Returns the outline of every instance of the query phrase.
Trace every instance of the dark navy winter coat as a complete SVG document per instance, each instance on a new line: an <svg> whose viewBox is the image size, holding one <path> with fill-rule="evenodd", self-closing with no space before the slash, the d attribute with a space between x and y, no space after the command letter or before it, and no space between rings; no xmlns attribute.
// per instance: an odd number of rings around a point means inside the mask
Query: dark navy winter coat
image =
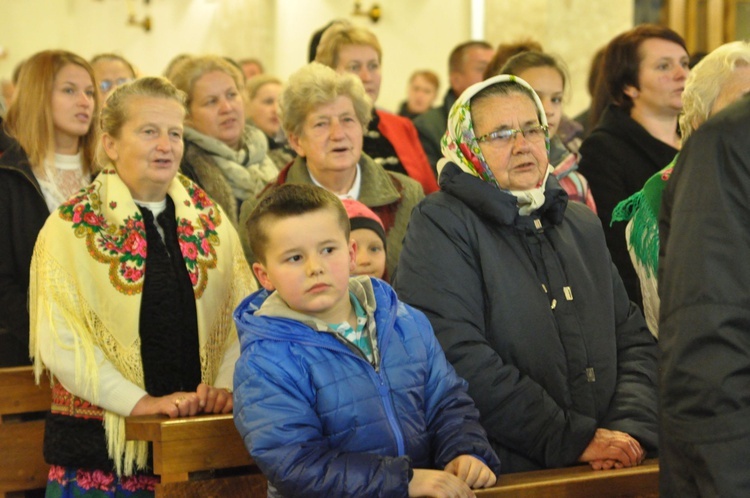
<svg viewBox="0 0 750 498"><path fill-rule="evenodd" d="M414 209L394 281L400 299L426 312L447 357L461 377L466 379L488 435L503 464L504 473L574 465L598 428L623 431L636 438L648 452L657 449L657 347L638 308L631 303L610 257L599 220L585 205L567 202L567 195L552 175L547 179L544 204L529 216L519 216L516 197L448 164L440 175L441 192L430 195Z"/></svg>

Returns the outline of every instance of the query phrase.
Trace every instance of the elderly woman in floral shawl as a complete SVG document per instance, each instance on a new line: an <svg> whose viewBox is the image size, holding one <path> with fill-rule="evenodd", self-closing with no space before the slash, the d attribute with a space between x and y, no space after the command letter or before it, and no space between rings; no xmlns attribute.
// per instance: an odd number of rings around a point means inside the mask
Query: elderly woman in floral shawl
<svg viewBox="0 0 750 498"><path fill-rule="evenodd" d="M31 347L37 377L45 367L53 380L53 400L45 428L45 458L51 465L46 496L152 496L156 478L147 470L148 444L125 440L124 416L162 414L172 417L190 416L200 413L231 413L233 404L230 389L239 346L230 312L255 287L236 232L223 210L197 186L177 173L183 150L184 95L163 78L144 78L120 87L109 97L102 118L100 161L105 167L92 184L67 201L49 217L38 238L32 262L30 291Z"/></svg>
<svg viewBox="0 0 750 498"><path fill-rule="evenodd" d="M469 382L469 390L480 411L483 424L506 472L566 466L585 461L595 469L629 467L641 463L646 455L657 451L656 368L657 348L640 311L630 302L607 250L601 225L591 210L579 203L568 203L568 196L551 173L548 158L548 136L543 106L529 85L517 77L502 74L468 88L452 107L442 147L444 158L438 163L440 191L427 197L414 209L393 284L402 300L425 311L447 356L461 376Z"/></svg>

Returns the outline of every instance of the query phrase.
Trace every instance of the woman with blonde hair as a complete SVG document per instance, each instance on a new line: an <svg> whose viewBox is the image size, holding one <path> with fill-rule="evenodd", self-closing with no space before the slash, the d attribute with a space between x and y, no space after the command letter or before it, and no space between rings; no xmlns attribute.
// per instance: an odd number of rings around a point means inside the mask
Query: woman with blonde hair
<svg viewBox="0 0 750 498"><path fill-rule="evenodd" d="M122 56L112 53L101 53L92 57L90 62L95 73L100 101L104 102L109 94L117 87L129 82L136 78L137 75L135 69L129 61Z"/></svg>
<svg viewBox="0 0 750 498"><path fill-rule="evenodd" d="M0 321L0 367L29 364L27 293L29 282L29 268L37 235L50 213L69 197L88 184L95 168L94 154L98 108L93 70L87 61L73 53L56 50L37 53L26 61L20 74L16 98L9 108L4 128L15 142L0 158L0 231L4 234L0 239L0 307L3 311Z"/></svg>
<svg viewBox="0 0 750 498"><path fill-rule="evenodd" d="M294 157L294 153L288 146L286 138L282 129L278 111L278 102L282 89L282 82L277 77L266 74L260 74L248 80L246 87L247 102L246 111L248 122L263 131L266 137L269 150L268 155L280 169L287 165Z"/></svg>
<svg viewBox="0 0 750 498"><path fill-rule="evenodd" d="M175 86L187 94L187 114L184 133L185 149L181 167L182 172L204 189L226 212L232 222L236 227L239 208L243 201L258 194L265 184L276 178L279 169L268 156L268 144L263 132L245 122L244 79L240 69L221 57L208 55L199 57L189 57L174 67L170 77Z"/></svg>
<svg viewBox="0 0 750 498"><path fill-rule="evenodd" d="M399 115L407 118L413 121L417 117L432 108L439 88L439 78L436 73L427 69L414 71L408 81L407 90L407 98L402 103L399 109Z"/></svg>
<svg viewBox="0 0 750 498"><path fill-rule="evenodd" d="M657 273L660 245L658 220L663 191L677 161L679 153L670 164L647 180L642 189L616 206L612 216L613 221L629 221L624 232L630 257L639 279L643 298L643 306L648 326L654 336L658 338L660 301L658 291ZM683 112L679 119L683 143L687 140L697 128L711 116L750 92L750 42L736 41L721 46L710 53L693 68L686 82L682 96Z"/></svg>
<svg viewBox="0 0 750 498"><path fill-rule="evenodd" d="M51 411L45 423L45 460L51 464L46 496L73 497L152 496L158 480L148 469L148 443L125 440L125 417L140 415L192 416L201 413L231 413L233 404L230 389L239 347L231 311L255 287L237 235L224 212L202 189L178 173L183 148L184 94L163 78L148 77L116 88L102 112L102 136L99 156L103 169L91 185L61 205L56 216L50 216L40 233L32 260L30 293L31 347L37 379L45 368L53 381Z"/></svg>
<svg viewBox="0 0 750 498"><path fill-rule="evenodd" d="M351 73L356 75L362 82L373 105L373 110L364 136L363 151L387 170L407 175L422 184L425 195L438 190L436 179L420 141L416 128L409 119L378 109L374 107L380 92L381 77L382 49L376 36L366 29L346 23L337 23L328 28L323 34L317 49L316 61L328 66L340 73Z"/></svg>

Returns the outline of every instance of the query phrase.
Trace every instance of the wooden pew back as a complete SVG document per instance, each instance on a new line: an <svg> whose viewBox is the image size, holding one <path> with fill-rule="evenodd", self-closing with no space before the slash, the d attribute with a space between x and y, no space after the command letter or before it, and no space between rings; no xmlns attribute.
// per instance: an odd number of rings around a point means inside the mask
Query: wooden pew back
<svg viewBox="0 0 750 498"><path fill-rule="evenodd" d="M171 419L161 416L127 417L126 422L126 439L152 441L154 472L161 477L161 483L156 489L156 498L173 497L187 498L216 496L265 497L267 492L266 481L253 462L235 428L232 415L201 415L196 417ZM216 470L222 471L217 475Z"/></svg>
<svg viewBox="0 0 750 498"><path fill-rule="evenodd" d="M477 490L475 494L479 498L575 498L586 497L609 498L658 498L658 479L659 467L657 459L651 459L636 467L604 471L594 471L587 465L556 469L501 475L495 487L485 490Z"/></svg>
<svg viewBox="0 0 750 498"><path fill-rule="evenodd" d="M156 490L156 498L173 497L235 496L250 497L266 497L266 480L252 462L235 427L231 415L205 415L191 418L173 419L157 416L126 418L126 435L128 439L153 442L155 473L161 476L161 484ZM494 488L475 491L478 498L577 498L581 497L616 498L658 498L658 460L648 460L642 465L634 468L595 472L585 465L568 468L502 475ZM234 475L227 477L214 477L212 470L234 468Z"/></svg>
<svg viewBox="0 0 750 498"><path fill-rule="evenodd" d="M16 492L45 488L49 467L43 460L44 412L49 411L51 400L51 392L48 378L45 376L41 381L40 385L36 385L31 367L0 368L0 371L0 453L0 497L9 497Z"/></svg>

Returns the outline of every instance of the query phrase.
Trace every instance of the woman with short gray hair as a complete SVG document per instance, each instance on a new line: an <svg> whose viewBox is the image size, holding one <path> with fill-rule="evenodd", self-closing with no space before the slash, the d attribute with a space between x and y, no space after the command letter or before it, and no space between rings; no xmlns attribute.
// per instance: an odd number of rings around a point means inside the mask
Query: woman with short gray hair
<svg viewBox="0 0 750 498"><path fill-rule="evenodd" d="M372 105L360 80L352 74L339 74L329 67L314 62L305 66L290 77L280 100L282 126L292 147L298 155L293 162L281 171L275 184L292 183L310 183L319 185L343 198L350 198L358 200L373 210L384 222L386 234L387 271L392 274L395 268L411 210L424 196L421 185L406 175L385 170L362 150L363 135L371 116ZM240 218L240 227L248 259L253 259L246 237L245 223L259 199L252 198L243 203Z"/></svg>

